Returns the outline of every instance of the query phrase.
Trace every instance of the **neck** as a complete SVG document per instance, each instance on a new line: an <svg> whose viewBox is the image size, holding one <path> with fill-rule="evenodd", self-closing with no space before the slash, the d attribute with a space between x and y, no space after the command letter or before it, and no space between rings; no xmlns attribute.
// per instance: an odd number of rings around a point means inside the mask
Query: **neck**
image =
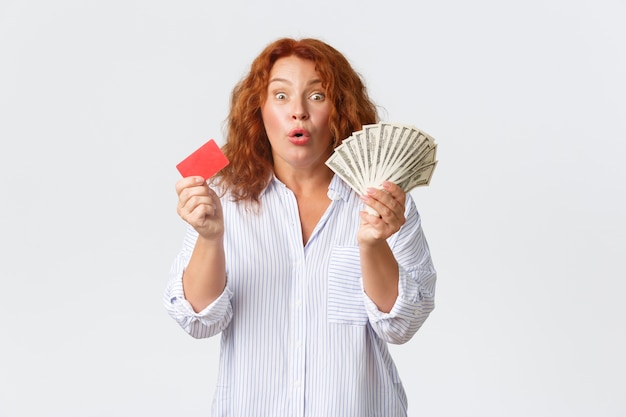
<svg viewBox="0 0 626 417"><path fill-rule="evenodd" d="M293 170L286 172L275 169L275 176L297 195L307 195L314 194L321 191L326 192L334 174L329 168L324 165L318 168L313 171L309 170L305 171Z"/></svg>

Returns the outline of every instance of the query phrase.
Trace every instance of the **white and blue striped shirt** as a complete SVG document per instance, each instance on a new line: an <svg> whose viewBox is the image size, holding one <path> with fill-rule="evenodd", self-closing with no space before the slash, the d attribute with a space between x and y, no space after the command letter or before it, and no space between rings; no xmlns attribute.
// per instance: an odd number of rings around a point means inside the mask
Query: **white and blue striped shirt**
<svg viewBox="0 0 626 417"><path fill-rule="evenodd" d="M275 177L261 195L261 211L256 214L222 197L225 226L224 242L226 257L227 287L221 296L201 312L195 313L183 296L182 275L192 253L197 233L189 226L181 252L174 262L164 297L164 303L170 315L193 337L202 338L222 333L218 380L212 406L213 417L352 417L398 417L407 415L407 399L386 343L406 343L420 327L433 309L436 275L417 211L411 196L407 194L405 226L387 240L400 266L399 295L390 313L381 312L363 291L360 269L359 250L356 238L362 201L344 182L335 175L327 191L331 202L304 247L295 195Z"/></svg>

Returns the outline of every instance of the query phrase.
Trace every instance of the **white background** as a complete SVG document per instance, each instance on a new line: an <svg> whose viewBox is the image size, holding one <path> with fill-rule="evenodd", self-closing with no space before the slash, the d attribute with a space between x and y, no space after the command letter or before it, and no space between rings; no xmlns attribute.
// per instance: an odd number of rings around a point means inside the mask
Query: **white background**
<svg viewBox="0 0 626 417"><path fill-rule="evenodd" d="M175 213L175 164L210 137L221 141L230 91L265 45L281 36L318 36L344 53L363 77L385 120L414 124L435 137L440 161L430 186L414 192L439 275L436 310L412 341L392 349L408 394L410 416L626 416L626 350L624 158L626 154L626 4L622 1L403 1L340 0L241 2L116 0L0 0L0 176L1 180L0 417L208 415L215 381L219 338L198 341L187 336L167 315L160 302L169 267L182 241L184 225Z"/></svg>

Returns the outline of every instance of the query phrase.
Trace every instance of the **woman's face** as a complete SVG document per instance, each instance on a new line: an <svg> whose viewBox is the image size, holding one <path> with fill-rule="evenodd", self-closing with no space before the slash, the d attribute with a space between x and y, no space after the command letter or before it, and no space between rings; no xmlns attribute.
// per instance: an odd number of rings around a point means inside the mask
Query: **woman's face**
<svg viewBox="0 0 626 417"><path fill-rule="evenodd" d="M271 68L266 100L261 107L263 123L272 148L275 170L289 169L306 170L319 168L331 154L332 135L329 126L330 103L326 98L321 79L315 70L314 62L293 56L278 59Z"/></svg>

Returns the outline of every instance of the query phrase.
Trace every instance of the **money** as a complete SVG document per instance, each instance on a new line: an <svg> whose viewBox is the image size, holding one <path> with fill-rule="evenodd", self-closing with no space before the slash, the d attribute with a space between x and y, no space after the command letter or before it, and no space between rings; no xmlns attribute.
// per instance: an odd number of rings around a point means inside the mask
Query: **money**
<svg viewBox="0 0 626 417"><path fill-rule="evenodd" d="M349 137L344 139L325 163L332 170L360 195L365 194L368 187L381 188L384 181L390 181L401 187L406 193L417 187L429 185L437 163L436 155L437 145L432 137L414 126L403 124L382 122L376 124L364 125L360 131L355 132Z"/></svg>

